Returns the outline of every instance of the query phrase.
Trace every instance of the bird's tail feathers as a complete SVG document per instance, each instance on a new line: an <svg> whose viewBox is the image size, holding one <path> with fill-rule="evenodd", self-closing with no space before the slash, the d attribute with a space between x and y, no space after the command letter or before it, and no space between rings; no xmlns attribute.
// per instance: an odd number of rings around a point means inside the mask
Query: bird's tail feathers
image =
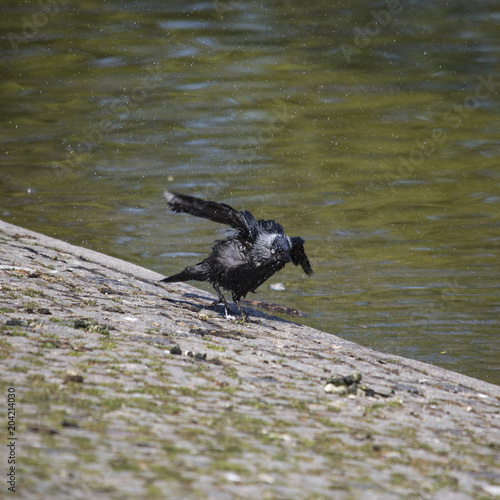
<svg viewBox="0 0 500 500"><path fill-rule="evenodd" d="M158 282L174 283L173 282L198 281L207 281L206 267L201 263L194 266L188 267L179 273L165 278Z"/></svg>

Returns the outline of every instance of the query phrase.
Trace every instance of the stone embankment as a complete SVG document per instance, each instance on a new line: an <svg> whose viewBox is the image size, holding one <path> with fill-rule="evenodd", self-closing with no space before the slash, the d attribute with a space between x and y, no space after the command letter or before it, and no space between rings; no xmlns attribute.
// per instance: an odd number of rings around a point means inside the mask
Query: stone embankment
<svg viewBox="0 0 500 500"><path fill-rule="evenodd" d="M223 499L486 499L500 496L500 387L423 363L370 350L337 337L255 311L249 316L258 322L243 324L225 319L221 309L206 308L213 297L188 285L155 286L158 274L126 262L40 235L0 221L0 376L2 408L0 469L2 498L124 499L128 498Z"/></svg>

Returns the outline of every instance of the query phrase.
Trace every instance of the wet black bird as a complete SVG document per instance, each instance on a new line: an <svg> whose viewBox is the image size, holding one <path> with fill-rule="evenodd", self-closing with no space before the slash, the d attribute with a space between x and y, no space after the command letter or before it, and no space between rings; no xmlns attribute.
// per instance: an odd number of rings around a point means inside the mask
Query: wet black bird
<svg viewBox="0 0 500 500"><path fill-rule="evenodd" d="M218 300L213 305L224 303L226 316L229 316L230 307L220 288L231 291L233 300L245 321L249 318L238 301L250 291L254 292L263 283L289 262L300 266L310 276L313 272L304 250L304 240L300 237L290 237L285 234L281 225L271 220L256 220L248 210L239 212L226 204L210 201L206 201L190 196L165 191L164 196L170 209L174 212L182 212L231 226L236 229L236 233L222 240L218 240L207 258L194 266L190 266L179 273L161 280L161 282L176 282L193 280L210 282L218 295Z"/></svg>

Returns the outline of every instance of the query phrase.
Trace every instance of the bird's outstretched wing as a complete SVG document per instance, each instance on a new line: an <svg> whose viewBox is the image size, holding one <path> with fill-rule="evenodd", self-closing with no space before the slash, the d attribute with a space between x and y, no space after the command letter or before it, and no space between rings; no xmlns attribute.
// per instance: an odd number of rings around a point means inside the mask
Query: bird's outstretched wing
<svg viewBox="0 0 500 500"><path fill-rule="evenodd" d="M253 226L255 225L255 220L250 212L239 212L226 204L211 201L207 201L194 197L165 191L164 196L169 208L174 212L181 212L208 219L218 223L226 224L238 230L243 232L248 236L252 236L255 231Z"/></svg>
<svg viewBox="0 0 500 500"><path fill-rule="evenodd" d="M304 240L299 237L291 237L291 250L290 254L293 264L298 265L300 264L305 273L309 276L313 274L313 271L304 250Z"/></svg>

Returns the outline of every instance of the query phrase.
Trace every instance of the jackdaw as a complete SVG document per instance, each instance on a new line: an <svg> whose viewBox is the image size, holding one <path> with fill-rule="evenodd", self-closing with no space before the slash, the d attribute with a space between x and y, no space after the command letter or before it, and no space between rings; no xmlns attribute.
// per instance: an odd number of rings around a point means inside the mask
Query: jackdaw
<svg viewBox="0 0 500 500"><path fill-rule="evenodd" d="M196 265L185 268L182 272L160 280L167 283L193 280L210 282L218 295L218 300L211 305L215 306L220 303L224 304L226 317L229 317L230 307L220 288L231 291L234 303L240 312L244 321L249 320L239 301L250 291L254 292L260 285L291 261L296 266L300 264L306 275L312 275L313 271L304 250L304 240L300 237L290 237L285 234L281 225L273 220L256 220L249 211L237 211L228 205L223 203L202 200L191 196L165 191L164 196L171 211L178 213L182 212L231 226L237 232L222 240L217 241L208 257Z"/></svg>

